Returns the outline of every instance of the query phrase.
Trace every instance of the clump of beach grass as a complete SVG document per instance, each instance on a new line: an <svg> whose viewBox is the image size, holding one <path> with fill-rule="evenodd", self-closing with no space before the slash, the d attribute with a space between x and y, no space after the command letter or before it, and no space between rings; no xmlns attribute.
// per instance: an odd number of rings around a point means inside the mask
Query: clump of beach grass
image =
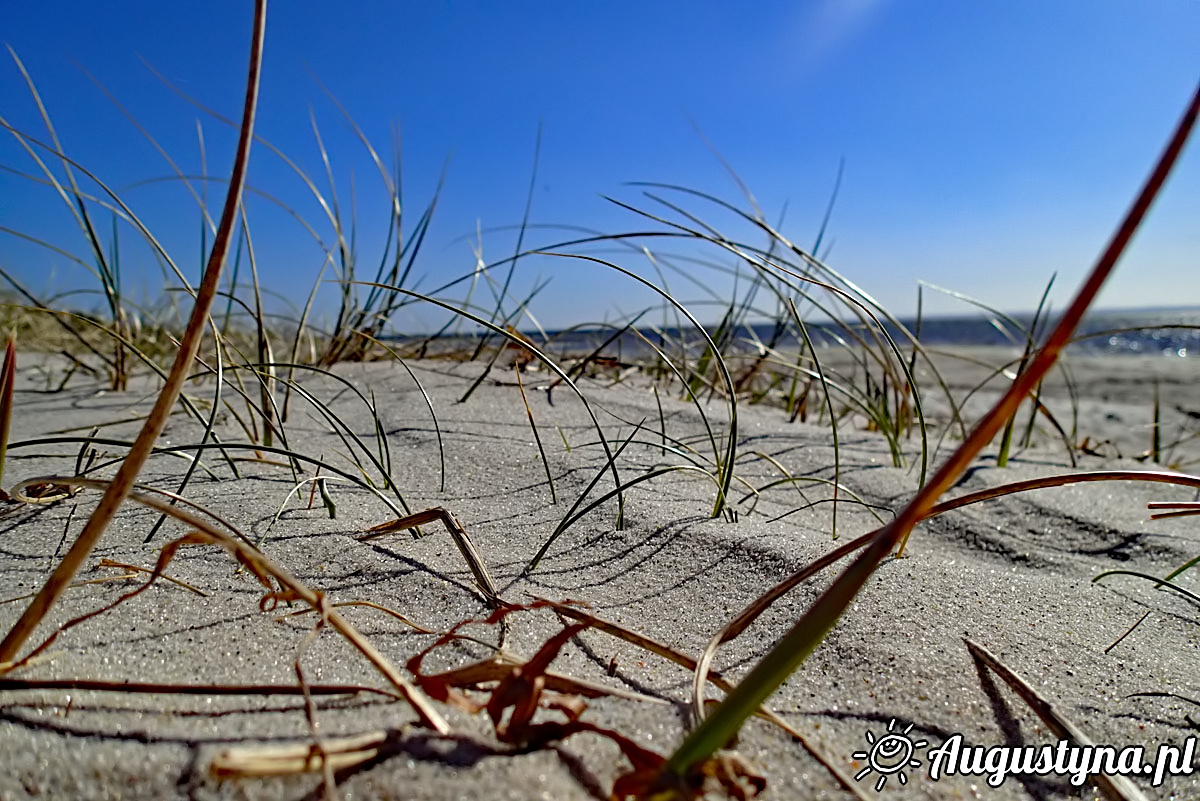
<svg viewBox="0 0 1200 801"><path fill-rule="evenodd" d="M1160 159L1131 208L1054 330L1007 392L894 520L863 540L864 552L844 571L716 710L701 721L670 758L667 769L639 788L647 794L692 795L689 777L703 761L725 746L750 715L804 661L836 623L885 557L897 549L902 553L913 528L933 510L939 497L947 491L981 450L1001 430L1054 363L1125 250L1161 188L1184 147L1200 111L1200 92L1198 88Z"/></svg>

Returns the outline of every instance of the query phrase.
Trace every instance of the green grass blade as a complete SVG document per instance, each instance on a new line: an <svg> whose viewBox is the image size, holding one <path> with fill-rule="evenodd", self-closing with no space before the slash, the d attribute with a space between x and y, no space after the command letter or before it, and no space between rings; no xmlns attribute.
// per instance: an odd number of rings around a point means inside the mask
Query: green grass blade
<svg viewBox="0 0 1200 801"><path fill-rule="evenodd" d="M914 525L930 513L939 497L958 479L978 453L996 435L1024 399L1051 368L1128 245L1179 156L1200 111L1200 86L1144 187L1052 333L1026 370L983 418L969 436L893 521L876 532L864 552L835 580L782 639L720 705L691 732L668 760L666 770L683 777L698 764L726 746L757 707L785 681L817 646L849 606L880 563L898 545L901 552Z"/></svg>

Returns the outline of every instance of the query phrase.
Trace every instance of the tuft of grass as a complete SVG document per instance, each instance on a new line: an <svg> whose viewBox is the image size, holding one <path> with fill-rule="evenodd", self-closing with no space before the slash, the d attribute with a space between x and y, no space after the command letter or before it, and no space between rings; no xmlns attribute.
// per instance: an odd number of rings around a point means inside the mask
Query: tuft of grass
<svg viewBox="0 0 1200 801"><path fill-rule="evenodd" d="M67 179L67 187L62 186L50 168L21 137L16 137L41 169L47 180L54 185L63 201L68 205L88 243L93 261L93 272L98 277L108 309L113 340L111 363L111 389L123 390L127 387L129 374L126 350L123 341L129 337L129 319L123 302L120 272L119 240L116 234L116 215L112 220L114 235L107 250L101 242L96 223L80 189L71 160L67 158L49 113L29 73L13 49L9 46L9 53L18 68L35 103L53 146L52 152L57 155Z"/></svg>

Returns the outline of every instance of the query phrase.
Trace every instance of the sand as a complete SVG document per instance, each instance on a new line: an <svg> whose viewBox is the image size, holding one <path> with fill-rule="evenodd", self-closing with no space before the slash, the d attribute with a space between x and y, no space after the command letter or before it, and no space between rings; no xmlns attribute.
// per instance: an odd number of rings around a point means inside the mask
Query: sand
<svg viewBox="0 0 1200 801"><path fill-rule="evenodd" d="M993 789L983 776L929 775L928 752L959 735L967 746L1046 745L1058 740L1012 691L974 664L963 638L988 648L1098 743L1156 750L1197 736L1200 638L1196 604L1128 575L1092 580L1110 568L1163 576L1200 552L1193 518L1149 521L1146 501L1194 499L1186 488L1123 482L1070 485L969 506L919 525L903 558L886 560L833 632L767 704L850 777L869 764L852 756L889 732L907 730L921 763L877 792L878 770L853 783L865 798L1076 798L1096 795L1063 776L1010 777ZM715 484L695 471L669 473L627 490L621 529L614 500L589 512L557 539L532 575L521 572L606 462L585 405L564 386L547 393L545 372L523 377L554 481L555 504L513 372L497 369L465 403L458 403L480 366L431 361L410 363L436 410L437 426L410 375L393 364L343 365L335 372L374 400L390 447L391 473L410 508L444 507L460 519L509 602L526 604L531 596L585 601L595 613L696 656L714 631L770 586L878 522L861 505L838 504L835 534L826 485L774 482L783 476L833 479L830 428L796 422L766 405L739 407L735 518L711 518ZM0 690L0 798L295 799L321 797L319 775L222 779L212 776L213 758L230 748L313 742L301 697L140 694L70 689ZM295 683L298 656L308 683L386 686L366 661L332 631L307 642L313 619L259 612L260 586L216 548L185 548L166 571L206 594L163 583L63 634L40 660L6 677L204 684ZM242 460L240 479L210 450L185 495L226 518L280 564L334 601L373 600L439 632L487 611L451 538L436 526L363 543L357 536L395 516L379 497L345 482L328 482L336 518L318 501L288 496L296 481L284 466ZM364 693L315 699L320 738L386 732L386 746L374 760L339 772L334 798L584 799L605 796L626 765L615 745L594 734L577 734L555 749L499 757L487 718L440 706L460 737L439 739L420 727L404 702ZM1076 469L1164 469L1132 458L1148 449L1153 381L1161 384L1164 426L1185 430L1197 408L1198 366L1186 360L1107 358L1073 362L1081 403L1076 440L1090 439ZM23 357L5 486L35 475L74 472L78 443L19 444L44 437L86 436L93 424L111 439L132 439L155 388L147 379L126 393L107 392L79 377L55 393L61 364ZM552 667L562 673L649 698L593 698L582 717L666 755L681 739L687 721L691 674L622 640L588 630L567 644ZM662 449L662 430L699 465L711 465L712 451L696 406L633 375L618 385L599 377L580 384L612 448L643 426L617 463L623 480L685 458ZM0 521L0 601L34 592L95 505L97 491L52 505L11 506ZM918 486L917 439L905 441L907 465L896 467L882 438L847 418L840 428L841 482L887 519ZM736 748L768 781L765 799L852 798L800 744L763 721L746 725ZM714 666L733 681L740 680L837 573L826 571L783 598L741 637L721 648ZM98 566L101 559L151 567L162 545L186 532L172 523L144 544L157 515L130 505L110 527L81 580L121 574ZM1072 469L1048 428L1004 470L985 455L951 495ZM310 405L294 399L286 430L292 448L355 472L347 431L338 437ZM434 641L376 610L352 607L345 615L397 666ZM331 378L309 377L303 386L329 403L355 436L375 449L373 418L362 399ZM38 642L66 620L110 603L142 580L90 584L70 590L34 636ZM545 610L513 614L504 648L527 659L562 626ZM1148 798L1200 798L1200 773L1136 783ZM150 486L175 489L187 463L159 455L142 476ZM436 651L428 666L445 669L483 657L481 645ZM176 445L198 442L200 426L177 414L162 440ZM719 435L728 428L728 405L716 398L704 407ZM948 357L954 391L974 386L972 369ZM246 441L233 415L222 413L217 428L225 442ZM28 601L0 603L0 627L6 632ZM1184 467L1196 449L1189 439L1165 456ZM1058 379L1047 388L1047 405L1065 409ZM588 496L590 502L613 487L606 474ZM196 399L212 399L209 383L188 390ZM496 631L476 626L471 633L494 642ZM439 429L445 456L444 488L439 463ZM1198 590L1195 570L1178 583ZM123 453L111 445L99 448L105 459Z"/></svg>

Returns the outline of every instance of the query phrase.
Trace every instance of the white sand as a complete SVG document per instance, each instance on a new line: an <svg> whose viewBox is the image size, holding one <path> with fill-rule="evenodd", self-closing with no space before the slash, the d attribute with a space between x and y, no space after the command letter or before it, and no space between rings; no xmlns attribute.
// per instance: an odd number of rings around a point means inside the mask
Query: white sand
<svg viewBox="0 0 1200 801"><path fill-rule="evenodd" d="M973 505L918 526L905 559L887 559L827 640L768 704L849 775L865 766L851 757L894 720L934 748L958 732L973 745L1043 745L1057 740L1007 687L977 671L962 638L981 643L1026 679L1098 743L1149 748L1196 736L1197 704L1173 697L1132 697L1149 691L1200 699L1200 631L1195 604L1132 577L1091 578L1112 567L1162 576L1200 552L1193 519L1148 521L1147 500L1191 500L1194 492L1165 484L1076 484ZM392 474L413 510L442 505L462 520L509 602L525 602L528 594L587 601L597 613L696 656L710 635L758 594L835 546L830 503L775 518L830 494L821 484L783 484L743 497L781 477L777 463L793 476L834 477L829 427L789 424L779 409L741 406L734 522L710 518L715 484L694 472L671 473L628 490L622 531L611 500L568 529L531 577L518 575L605 462L598 435L579 400L564 386L546 398L544 372L524 378L558 492L555 506L512 372L498 371L465 404L456 403L480 367L427 361L413 366L434 402L445 448L446 488L441 490L434 423L410 377L395 365L343 366L337 372L375 396L391 448ZM319 776L218 781L208 773L214 754L231 746L310 742L303 704L297 697L146 695L74 690L0 691L0 798L307 798L320 796ZM242 461L240 481L212 451L185 494L228 519L298 577L337 601L374 600L435 631L486 613L453 541L435 526L415 542L406 533L364 544L354 537L391 516L385 504L361 488L330 482L338 517L291 498L275 526L270 525L294 481L284 468ZM62 635L45 658L8 678L196 683L288 683L311 620L258 612L259 585L216 548L186 548L167 572L207 592L203 598L166 583ZM390 730L387 754L338 776L339 798L603 798L626 765L613 745L594 735L578 735L554 751L491 757L469 741L440 739L411 725L415 716L405 704L364 695L317 699L323 737ZM683 735L691 676L682 668L591 630L563 649L554 670L664 700L593 699L583 718L619 730L644 746L668 754ZM1079 365L1083 415L1079 432L1127 457L1149 446L1150 378L1158 372L1171 425L1186 425L1197 385L1195 366L1185 361L1111 359ZM0 522L0 600L34 592L45 579L64 538L76 535L98 496L91 491L60 505L12 508ZM101 393L79 381L50 394L40 373L24 368L19 378L13 442L122 419L147 406L143 393ZM658 405L647 389L587 380L585 393L614 449L644 419L644 430L619 458L622 480L682 458L662 452ZM762 721L747 724L737 748L768 778L767 799L849 797L805 749ZM893 467L882 438L845 422L841 430L841 482L887 516L912 496L917 470ZM1062 777L1009 779L993 790L979 776L930 779L924 764L876 795L874 773L857 785L865 798L1091 798ZM828 571L790 593L717 656L716 667L733 680L742 677L836 574ZM120 515L93 556L152 567L162 544L183 532L173 525L143 545L156 515L131 506ZM302 656L308 682L385 685L364 659L335 634L326 631ZM1007 470L985 457L953 494L1064 470L1064 451L1040 435L1041 446L1021 453ZM398 666L433 641L376 612L353 608L345 614ZM299 401L286 428L293 448L351 470L344 442ZM14 448L4 484L39 474L73 472L78 444ZM667 436L695 449L694 460L711 466L712 454L696 407L662 391ZM114 600L137 583L117 581L71 589L34 637L38 642L64 621ZM372 420L361 400L326 378L305 385L328 400L354 433L374 448ZM560 626L551 614L516 614L505 648L528 658ZM1150 798L1200 798L1200 775L1137 783ZM840 543L879 525L861 507L842 503L836 516ZM182 461L156 456L143 478L153 486L176 488ZM494 744L486 719L443 708L457 731ZM173 445L197 442L200 427L179 415L163 437ZM447 648L428 664L446 668L484 655L476 648ZM6 632L28 601L0 604L0 628ZM719 434L728 427L726 405L716 400L705 407ZM1155 466L1086 456L1080 468ZM101 436L132 440L138 423L104 427ZM225 414L218 429L227 443L246 438ZM1147 612L1147 619L1115 648L1107 649ZM1193 570L1178 581L1195 591L1200 584ZM606 474L588 500L613 488ZM959 387L973 383L967 374L952 372ZM210 385L192 389L195 397L212 397Z"/></svg>

